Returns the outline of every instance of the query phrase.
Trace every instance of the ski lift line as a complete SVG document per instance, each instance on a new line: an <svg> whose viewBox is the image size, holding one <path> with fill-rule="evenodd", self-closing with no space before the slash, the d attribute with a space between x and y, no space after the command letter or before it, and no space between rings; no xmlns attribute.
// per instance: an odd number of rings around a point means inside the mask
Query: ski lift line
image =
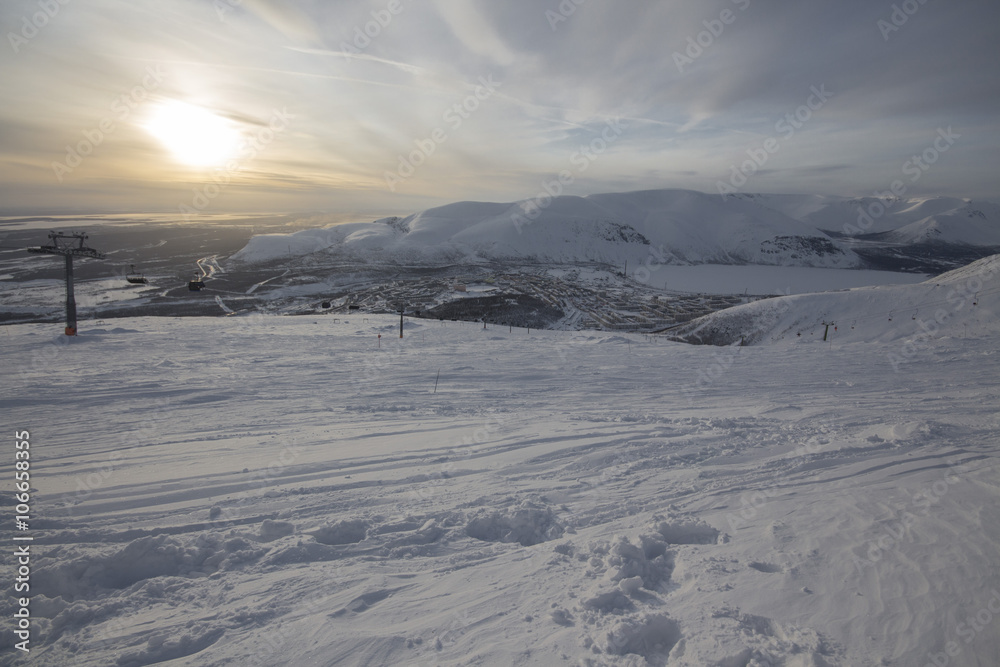
<svg viewBox="0 0 1000 667"><path fill-rule="evenodd" d="M917 313L921 309L932 309L932 307L942 305L951 305L954 299L944 299L942 300L926 301L918 303ZM873 320L883 319L887 315L872 315L868 316L863 316L855 318L851 317L853 322L863 322ZM981 291L978 293L980 297L988 295L1000 293L1000 287L994 289ZM894 316L895 307L888 312L890 317ZM974 304L978 305L978 297L974 299Z"/></svg>
<svg viewBox="0 0 1000 667"><path fill-rule="evenodd" d="M921 308L928 308L932 306L943 305L952 305L953 299L946 299L944 300L938 300L921 302L915 312L913 319ZM875 315L856 317L851 318L853 328L859 323L884 319L887 315ZM986 295L990 295L1000 293L1000 287L988 290L981 290L973 302L973 305L977 306L979 297ZM684 326L689 323L684 322L676 324L666 328L655 331L652 333L662 333L666 331ZM895 308L889 310L889 319L891 322L894 315ZM824 315L823 319L824 323L828 318ZM821 323L816 326L822 326Z"/></svg>
<svg viewBox="0 0 1000 667"><path fill-rule="evenodd" d="M921 309L926 309L931 310L936 306L953 304L954 298L948 299L937 299L930 301L924 301L917 304L917 313ZM886 314L875 315L856 317L852 317L852 326L865 322L878 320L886 318ZM973 298L972 305L978 307L978 302L981 297L1000 293L1000 287L992 289L980 290ZM682 322L670 326L663 329L658 329L651 333L663 333L667 331L685 326L688 322ZM891 322L894 315L895 307L887 313ZM968 298L968 294L963 295Z"/></svg>

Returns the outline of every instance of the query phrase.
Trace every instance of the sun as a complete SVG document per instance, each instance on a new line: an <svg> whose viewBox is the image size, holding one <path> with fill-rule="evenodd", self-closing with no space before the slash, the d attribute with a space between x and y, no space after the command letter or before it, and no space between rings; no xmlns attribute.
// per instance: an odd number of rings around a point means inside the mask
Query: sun
<svg viewBox="0 0 1000 667"><path fill-rule="evenodd" d="M241 133L231 122L201 107L174 100L159 104L152 112L144 126L147 131L162 143L179 161L191 166L206 167L223 164L237 154L241 141Z"/></svg>

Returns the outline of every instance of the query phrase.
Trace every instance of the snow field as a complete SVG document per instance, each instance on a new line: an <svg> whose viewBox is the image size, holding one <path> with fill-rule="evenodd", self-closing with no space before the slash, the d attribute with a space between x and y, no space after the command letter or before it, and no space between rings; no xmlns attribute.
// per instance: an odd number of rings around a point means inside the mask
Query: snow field
<svg viewBox="0 0 1000 667"><path fill-rule="evenodd" d="M393 315L329 319L307 317L149 318L83 323L77 339L54 338L52 325L10 325L0 337L6 381L0 401L8 428L31 429L36 510L31 609L37 646L29 660L37 665L372 665L923 665L939 654L960 665L991 665L1000 647L997 621L979 615L1000 585L996 473L997 389L996 321L981 317L964 336L929 337L920 360L894 368L888 357L902 341L800 341L736 349L687 346L652 337L492 328L474 324L409 321L402 341ZM18 664L5 629L1 664Z"/></svg>

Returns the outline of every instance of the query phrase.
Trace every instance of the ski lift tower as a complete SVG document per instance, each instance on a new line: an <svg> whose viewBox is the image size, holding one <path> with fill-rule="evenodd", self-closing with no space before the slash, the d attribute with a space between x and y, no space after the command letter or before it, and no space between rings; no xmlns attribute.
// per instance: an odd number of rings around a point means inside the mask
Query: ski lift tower
<svg viewBox="0 0 1000 667"><path fill-rule="evenodd" d="M406 305L404 302L398 302L396 308L397 311L400 315L400 320L399 337L400 339L404 338L403 333L404 316Z"/></svg>
<svg viewBox="0 0 1000 667"><path fill-rule="evenodd" d="M106 255L96 250L85 246L85 242L88 237L85 233L79 233L65 234L57 232L49 232L51 244L35 248L29 248L28 252L34 254L41 254L60 255L65 257L66 277L66 315L67 321L65 331L66 336L76 336L77 330L76 307L73 282L73 256L97 259L104 259Z"/></svg>

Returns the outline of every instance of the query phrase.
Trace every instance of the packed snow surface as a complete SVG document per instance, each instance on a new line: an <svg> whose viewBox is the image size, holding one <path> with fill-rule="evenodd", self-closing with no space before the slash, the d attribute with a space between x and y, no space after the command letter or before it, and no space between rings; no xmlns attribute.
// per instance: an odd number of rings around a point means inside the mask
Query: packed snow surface
<svg viewBox="0 0 1000 667"><path fill-rule="evenodd" d="M664 666L995 665L1000 651L1000 489L996 472L1000 401L996 277L980 266L948 279L956 289L977 277L983 285L976 305L946 305L953 317L926 336L905 310L890 328L881 302L859 289L835 294L859 316L825 343L817 335L789 336L746 347L689 346L659 337L499 328L453 322L407 321L402 340L393 316L315 317L145 318L82 322L78 338L55 337L52 324L5 326L0 341L5 381L0 396L6 431L31 431L31 655L19 657L8 622L2 631L0 665L655 665ZM829 295L803 295L780 308L781 318L821 312ZM935 282L888 288L900 298L938 299ZM7 446L3 475L13 480L13 447ZM4 615L12 619L15 601L7 596ZM4 571L15 571L9 547Z"/></svg>

